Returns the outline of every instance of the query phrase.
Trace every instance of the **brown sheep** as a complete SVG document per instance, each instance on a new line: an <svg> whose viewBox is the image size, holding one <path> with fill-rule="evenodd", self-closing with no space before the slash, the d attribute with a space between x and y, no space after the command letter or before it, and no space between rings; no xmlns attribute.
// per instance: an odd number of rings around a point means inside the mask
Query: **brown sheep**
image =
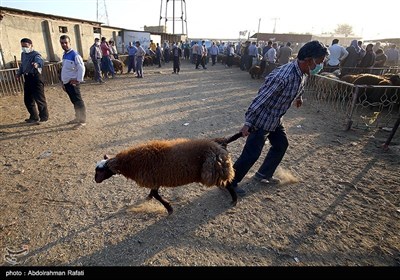
<svg viewBox="0 0 400 280"><path fill-rule="evenodd" d="M125 65L124 64L121 60L116 59L112 59L112 62L114 67L115 73L120 72L120 74L123 74L123 69Z"/></svg>
<svg viewBox="0 0 400 280"><path fill-rule="evenodd" d="M228 139L223 138L211 139L200 139L196 140L186 139L162 140L156 140L143 144L135 146L120 152L113 158L106 157L96 165L95 182L100 183L116 174L121 174L126 177L135 181L139 186L151 189L148 199L154 198L161 202L167 210L170 215L173 211L170 203L161 197L158 192L160 187L175 187L185 185L191 183L200 183L206 186L226 186L234 179L234 173L233 166L229 152L225 149L227 144L241 137L242 133L238 133ZM236 204L237 200L237 196L233 189L228 186L228 190L232 197L232 204Z"/></svg>
<svg viewBox="0 0 400 280"><path fill-rule="evenodd" d="M395 96L399 94L399 89L377 88L360 88L359 97L359 103L367 102L372 106L376 106L382 104L386 106L391 103L397 99L397 104L399 97ZM366 74L359 74L358 78L353 81L354 85L380 86L400 86L400 79L398 75L393 75L388 79L383 76L378 75Z"/></svg>
<svg viewBox="0 0 400 280"><path fill-rule="evenodd" d="M343 76L339 79L348 83L352 83L358 78L359 78L360 75L358 74L351 74Z"/></svg>
<svg viewBox="0 0 400 280"><path fill-rule="evenodd" d="M252 79L256 79L255 78L256 75L259 80L261 76L264 72L266 65L266 61L264 60L262 60L260 64L261 65L254 65L249 69L249 73L250 73Z"/></svg>

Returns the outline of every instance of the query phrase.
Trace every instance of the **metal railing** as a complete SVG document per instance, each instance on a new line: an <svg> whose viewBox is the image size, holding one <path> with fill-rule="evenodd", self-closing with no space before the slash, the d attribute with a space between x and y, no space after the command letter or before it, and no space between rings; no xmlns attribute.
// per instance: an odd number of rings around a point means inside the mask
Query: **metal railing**
<svg viewBox="0 0 400 280"><path fill-rule="evenodd" d="M319 75L314 75L310 77L305 90L304 96L312 106L317 107L319 111L323 111L326 114L330 115L342 124L347 131L353 126L376 127L393 126L397 119L399 113L400 101L400 86L376 86L356 85L332 78Z"/></svg>

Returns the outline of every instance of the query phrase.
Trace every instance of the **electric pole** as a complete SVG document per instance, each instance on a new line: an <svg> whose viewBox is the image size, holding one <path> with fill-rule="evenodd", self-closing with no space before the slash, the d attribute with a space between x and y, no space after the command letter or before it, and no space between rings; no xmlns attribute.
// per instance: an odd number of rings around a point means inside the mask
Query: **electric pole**
<svg viewBox="0 0 400 280"><path fill-rule="evenodd" d="M96 21L99 22L103 22L109 25L109 21L107 9L106 5L106 1L104 0L100 0L100 2L99 4L99 0L97 0L97 12Z"/></svg>
<svg viewBox="0 0 400 280"><path fill-rule="evenodd" d="M272 18L273 21L274 19L274 24L273 33L277 32L276 31L276 26L277 20L280 20L280 18Z"/></svg>

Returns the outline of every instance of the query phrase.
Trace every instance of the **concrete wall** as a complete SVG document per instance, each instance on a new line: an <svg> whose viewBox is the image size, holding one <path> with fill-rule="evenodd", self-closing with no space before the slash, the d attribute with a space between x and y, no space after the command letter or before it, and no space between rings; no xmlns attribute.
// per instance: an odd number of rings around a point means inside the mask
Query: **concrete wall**
<svg viewBox="0 0 400 280"><path fill-rule="evenodd" d="M93 44L95 35L94 31L94 27L100 27L98 25L87 22L75 21L77 22L60 19L39 17L25 14L4 13L0 23L1 27L1 44L3 59L7 68L14 64L14 55L19 61L21 57L21 51L20 40L25 37L30 38L33 42L34 49L39 52L46 61L51 62L60 61L62 57L63 51L59 42L59 37L64 34L68 35L71 39L71 46L80 53L85 61L89 58L89 47ZM65 34L61 28L68 28Z"/></svg>

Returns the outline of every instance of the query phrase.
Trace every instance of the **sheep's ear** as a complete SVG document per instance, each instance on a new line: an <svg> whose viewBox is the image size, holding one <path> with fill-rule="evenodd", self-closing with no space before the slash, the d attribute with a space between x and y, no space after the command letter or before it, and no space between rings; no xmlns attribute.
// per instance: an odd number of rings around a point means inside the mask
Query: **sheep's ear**
<svg viewBox="0 0 400 280"><path fill-rule="evenodd" d="M105 161L106 160L110 158L109 157L106 153L104 156Z"/></svg>

